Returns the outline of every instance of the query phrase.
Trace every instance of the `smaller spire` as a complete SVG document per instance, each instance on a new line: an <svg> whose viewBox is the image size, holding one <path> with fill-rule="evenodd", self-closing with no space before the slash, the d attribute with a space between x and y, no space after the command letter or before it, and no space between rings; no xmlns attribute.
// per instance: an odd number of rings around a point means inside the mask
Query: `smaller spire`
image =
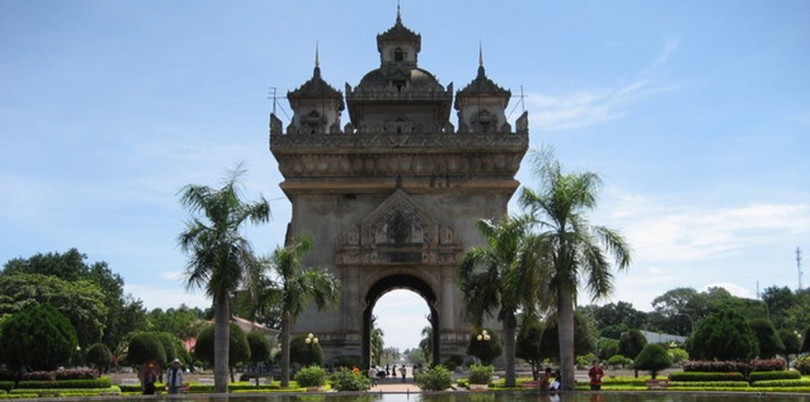
<svg viewBox="0 0 810 402"><path fill-rule="evenodd" d="M319 50L318 41L316 41L315 56L315 65L313 73L313 76L320 77L319 56Z"/></svg>
<svg viewBox="0 0 810 402"><path fill-rule="evenodd" d="M478 75L481 77L485 76L484 62L483 59L482 42L483 41L479 40L479 60Z"/></svg>
<svg viewBox="0 0 810 402"><path fill-rule="evenodd" d="M401 11L400 4L400 0L398 0L397 3L397 11L396 24L402 24L401 17Z"/></svg>

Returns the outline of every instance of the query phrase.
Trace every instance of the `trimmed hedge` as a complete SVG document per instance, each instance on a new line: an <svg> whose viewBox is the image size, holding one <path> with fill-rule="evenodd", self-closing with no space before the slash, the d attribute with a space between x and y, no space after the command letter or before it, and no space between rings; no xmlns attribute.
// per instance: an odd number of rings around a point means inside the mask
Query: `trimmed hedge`
<svg viewBox="0 0 810 402"><path fill-rule="evenodd" d="M58 388L65 389L76 389L80 388L84 389L109 388L112 384L111 378L106 376L95 379L69 380L54 380L50 381L34 380L27 380L19 382L16 388L21 389L54 389Z"/></svg>
<svg viewBox="0 0 810 402"><path fill-rule="evenodd" d="M688 372L740 372L742 373L751 371L751 367L748 363L733 361L689 361L683 364L683 371Z"/></svg>
<svg viewBox="0 0 810 402"><path fill-rule="evenodd" d="M15 382L13 381L0 381L0 390L5 391L9 391L14 388L15 384Z"/></svg>
<svg viewBox="0 0 810 402"><path fill-rule="evenodd" d="M788 379L786 380L771 380L759 381L751 385L754 387L810 387L810 380L800 379Z"/></svg>
<svg viewBox="0 0 810 402"><path fill-rule="evenodd" d="M671 372L668 377L670 381L698 381L702 382L711 381L745 381L743 374L739 372L691 372Z"/></svg>
<svg viewBox="0 0 810 402"><path fill-rule="evenodd" d="M748 378L750 382L758 382L774 380L792 380L801 379L801 373L794 370L786 371L759 371L750 373Z"/></svg>
<svg viewBox="0 0 810 402"><path fill-rule="evenodd" d="M757 371L761 372L766 371L783 371L787 370L787 364L785 360L781 358L773 358L771 359L760 359L752 360L750 364L753 371Z"/></svg>
<svg viewBox="0 0 810 402"><path fill-rule="evenodd" d="M745 381L670 381L667 388L677 388L675 389L684 388L729 388L738 387L745 388L749 387L749 383Z"/></svg>

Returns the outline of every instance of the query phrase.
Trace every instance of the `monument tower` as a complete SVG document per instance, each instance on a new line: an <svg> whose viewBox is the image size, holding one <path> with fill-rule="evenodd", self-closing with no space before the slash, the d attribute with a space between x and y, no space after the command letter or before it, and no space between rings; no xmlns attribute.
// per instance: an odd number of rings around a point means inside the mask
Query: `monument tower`
<svg viewBox="0 0 810 402"><path fill-rule="evenodd" d="M525 112L515 121L515 129L506 121L505 110L512 94L488 78L481 58L475 78L454 96L452 82L445 88L431 73L417 65L422 37L405 26L398 9L395 25L376 38L381 65L367 73L355 87L345 84L345 96L322 78L317 56L312 78L286 95L294 114L285 132L278 117L270 116L270 149L285 180L280 185L292 204L292 215L286 236L287 241L304 232L312 238L315 248L304 263L308 266L328 267L342 282L342 296L339 305L321 312L311 308L298 317L292 334L317 333L327 362L339 356L360 357L366 368L369 363L371 314L377 299L393 289L409 289L420 295L428 304L434 337L434 362L452 354L463 354L471 332L463 317L463 300L456 284L457 268L466 249L485 243L474 222L483 218L497 219L507 213L507 204L519 184L514 178L528 146L528 118ZM449 121L453 107L458 113L457 129ZM340 127L343 110L348 109L349 121Z"/></svg>

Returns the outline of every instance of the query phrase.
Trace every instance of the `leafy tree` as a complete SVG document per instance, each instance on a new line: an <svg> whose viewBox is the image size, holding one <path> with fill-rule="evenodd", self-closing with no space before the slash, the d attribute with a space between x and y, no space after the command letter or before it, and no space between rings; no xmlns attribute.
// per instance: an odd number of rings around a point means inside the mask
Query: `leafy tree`
<svg viewBox="0 0 810 402"><path fill-rule="evenodd" d="M304 258L311 250L313 246L309 236L299 235L294 238L288 246L277 248L268 259L263 259L261 266L251 272L249 286L250 290L271 282L281 293L281 347L282 351L281 360L282 372L281 387L289 387L290 345L290 333L292 325L308 303L312 300L318 309L324 308L329 304L335 303L339 297L339 280L325 269L301 267ZM275 279L270 281L266 275L266 273Z"/></svg>
<svg viewBox="0 0 810 402"><path fill-rule="evenodd" d="M620 340L619 339L618 353L633 359L642 351L647 342L646 337L638 330L631 330L622 334Z"/></svg>
<svg viewBox="0 0 810 402"><path fill-rule="evenodd" d="M541 351L541 340L543 332L543 327L539 320L533 317L525 317L521 325L516 342L516 349L515 353L516 357L521 358L531 365L532 369L533 379L537 381L543 357Z"/></svg>
<svg viewBox="0 0 810 402"><path fill-rule="evenodd" d="M772 358L775 356L784 352L785 346L776 331L771 321L765 318L757 318L749 320L749 325L753 331L758 343L759 356L765 359Z"/></svg>
<svg viewBox="0 0 810 402"><path fill-rule="evenodd" d="M99 301L106 308L102 315L98 313L88 316L100 322L103 330L101 341L110 348L114 348L123 341L127 334L140 326L143 322L144 311L140 300L135 300L129 295L125 295L123 291L124 282L120 275L113 273L106 262L102 261L90 263L86 262L87 256L79 252L75 247L64 253L51 253L43 254L39 253L27 259L13 259L6 263L2 275L37 274L57 278L70 283L75 283L79 281L90 281L97 285L103 296ZM87 346L99 339L88 338L81 326L77 326L77 333L79 337L80 346ZM76 325L73 317L65 311L60 304L53 303Z"/></svg>
<svg viewBox="0 0 810 402"><path fill-rule="evenodd" d="M722 311L711 314L702 321L687 342L687 351L692 358L706 360L736 360L752 358L758 354L757 338L743 317L732 311Z"/></svg>
<svg viewBox="0 0 810 402"><path fill-rule="evenodd" d="M112 354L108 347L102 343L97 343L90 346L87 350L85 358L86 362L96 368L101 374L108 370L110 363Z"/></svg>
<svg viewBox="0 0 810 402"><path fill-rule="evenodd" d="M655 379L659 371L668 368L673 364L670 356L665 347L660 344L646 344L634 360L634 368L641 370L646 370L650 371L652 378Z"/></svg>
<svg viewBox="0 0 810 402"><path fill-rule="evenodd" d="M40 304L49 304L55 307L67 318L75 329L79 345L85 347L100 341L104 328L104 324L108 309L104 302L104 296L97 284L87 280L79 280L72 282L53 276L38 274L14 273L0 276L0 314L5 313L15 314L27 308Z"/></svg>
<svg viewBox="0 0 810 402"><path fill-rule="evenodd" d="M170 308L165 311L159 308L154 309L147 314L148 327L154 331L171 333L181 340L189 339L195 337L199 332L203 324L203 311L198 308L191 308L183 304L178 308Z"/></svg>
<svg viewBox="0 0 810 402"><path fill-rule="evenodd" d="M602 338L597 341L596 345L597 355L599 359L604 361L609 359L612 356L618 354L619 344L619 340L615 339L610 339Z"/></svg>
<svg viewBox="0 0 810 402"><path fill-rule="evenodd" d="M647 320L646 313L636 310L631 303L620 301L619 302L606 304L602 306L593 305L578 309L593 319L603 335L605 334L604 328L609 327L619 327L627 329L632 328L643 328L646 324Z"/></svg>
<svg viewBox="0 0 810 402"><path fill-rule="evenodd" d="M796 355L800 353L801 349L801 341L797 332L791 330L785 329L780 329L777 333L785 348L782 354L785 358L787 367L790 367L790 355Z"/></svg>
<svg viewBox="0 0 810 402"><path fill-rule="evenodd" d="M614 354L605 360L607 365L614 367L619 366L623 368L629 365L633 364L633 360L629 358L619 354Z"/></svg>
<svg viewBox="0 0 810 402"><path fill-rule="evenodd" d="M506 366L505 378L507 387L515 387L515 339L518 309L524 309L531 315L539 298L537 294L545 279L539 269L536 238L529 233L529 221L525 218L504 217L496 223L488 220L480 220L475 223L487 245L483 247L474 247L467 251L459 268L459 285L463 294L467 317L476 327L480 327L484 318L495 314L503 326Z"/></svg>
<svg viewBox="0 0 810 402"><path fill-rule="evenodd" d="M270 214L270 205L262 196L258 202L251 203L241 200L239 177L245 172L239 167L232 172L219 189L213 189L207 186L188 185L181 191L181 203L188 208L192 215L186 226L186 230L179 235L178 241L182 250L190 255L186 273L186 282L188 288L204 288L207 294L213 298L215 330L214 356L213 356L215 392L226 393L228 389L229 355L229 344L230 297L239 287L249 269L258 265L249 241L239 233L245 223L249 221L255 224L267 222Z"/></svg>
<svg viewBox="0 0 810 402"><path fill-rule="evenodd" d="M617 341L621 338L621 334L626 332L632 329L626 325L622 323L617 325L610 325L600 328L600 336L608 339L617 340Z"/></svg>
<svg viewBox="0 0 810 402"><path fill-rule="evenodd" d="M53 370L68 363L78 344L76 334L69 320L52 306L48 304L40 304L26 308L3 321L3 325L0 331L0 346L3 356L12 367L24 367L30 370Z"/></svg>
<svg viewBox="0 0 810 402"><path fill-rule="evenodd" d="M231 381L234 381L232 369L237 365L249 361L250 357L250 347L246 336L244 332L239 326L234 323L229 323L229 357ZM215 363L217 357L216 352L216 324L204 327L199 333L194 350L195 357L202 361L210 363Z"/></svg>
<svg viewBox="0 0 810 402"><path fill-rule="evenodd" d="M798 298L788 286L780 287L772 286L764 289L761 296L763 302L768 305L770 318L776 327L783 328L786 323L790 309L798 303Z"/></svg>
<svg viewBox="0 0 810 402"><path fill-rule="evenodd" d="M563 389L572 390L575 383L574 372L575 339L574 334L574 302L577 297L581 278L585 279L585 287L595 299L608 296L613 290L610 255L619 269L626 269L630 263L630 250L623 237L617 232L606 227L591 225L585 214L596 207L597 190L602 182L596 173L563 173L561 165L548 153L541 153L535 161L534 175L541 181L538 190L524 189L520 199L521 205L528 210L540 229L539 235L542 243L546 245L552 273L546 278L555 297L559 319L560 361Z"/></svg>
<svg viewBox="0 0 810 402"><path fill-rule="evenodd" d="M292 338L290 342L290 359L291 363L299 364L302 366L321 365L323 360L323 352L319 343L311 341L307 342L307 338L313 339L309 334L302 334Z"/></svg>
<svg viewBox="0 0 810 402"><path fill-rule="evenodd" d="M256 373L259 373L258 366L266 362L271 359L271 343L266 336L256 331L251 331L246 334L247 341L249 346L250 353L250 357L249 361L256 367ZM259 386L259 376L255 375L255 382L256 386Z"/></svg>
<svg viewBox="0 0 810 402"><path fill-rule="evenodd" d="M661 319L655 328L663 332L682 335L689 335L694 330L693 325L713 310L705 294L702 294L691 288L676 288L666 292L662 295L655 298L652 303L653 307L655 311Z"/></svg>
<svg viewBox="0 0 810 402"><path fill-rule="evenodd" d="M480 333L472 334L468 343L466 353L479 359L483 365L490 365L494 359L501 355L503 350L497 333L489 329L483 329Z"/></svg>

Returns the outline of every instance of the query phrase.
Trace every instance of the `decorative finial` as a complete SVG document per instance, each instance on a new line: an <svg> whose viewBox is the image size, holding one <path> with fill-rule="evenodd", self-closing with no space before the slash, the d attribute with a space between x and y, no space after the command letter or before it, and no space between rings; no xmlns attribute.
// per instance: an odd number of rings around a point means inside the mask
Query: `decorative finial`
<svg viewBox="0 0 810 402"><path fill-rule="evenodd" d="M479 40L479 65L480 67L484 65L483 60L482 46L482 42L483 41Z"/></svg>
<svg viewBox="0 0 810 402"><path fill-rule="evenodd" d="M397 3L397 12L396 23L398 24L402 24L401 18L401 14L400 1L398 0Z"/></svg>
<svg viewBox="0 0 810 402"><path fill-rule="evenodd" d="M318 77L320 76L319 57L319 50L318 41L316 41L315 58L315 65L313 73L313 76Z"/></svg>
<svg viewBox="0 0 810 402"><path fill-rule="evenodd" d="M479 41L479 60L478 75L479 77L483 77L485 76L485 72L483 58L482 43L480 39Z"/></svg>

